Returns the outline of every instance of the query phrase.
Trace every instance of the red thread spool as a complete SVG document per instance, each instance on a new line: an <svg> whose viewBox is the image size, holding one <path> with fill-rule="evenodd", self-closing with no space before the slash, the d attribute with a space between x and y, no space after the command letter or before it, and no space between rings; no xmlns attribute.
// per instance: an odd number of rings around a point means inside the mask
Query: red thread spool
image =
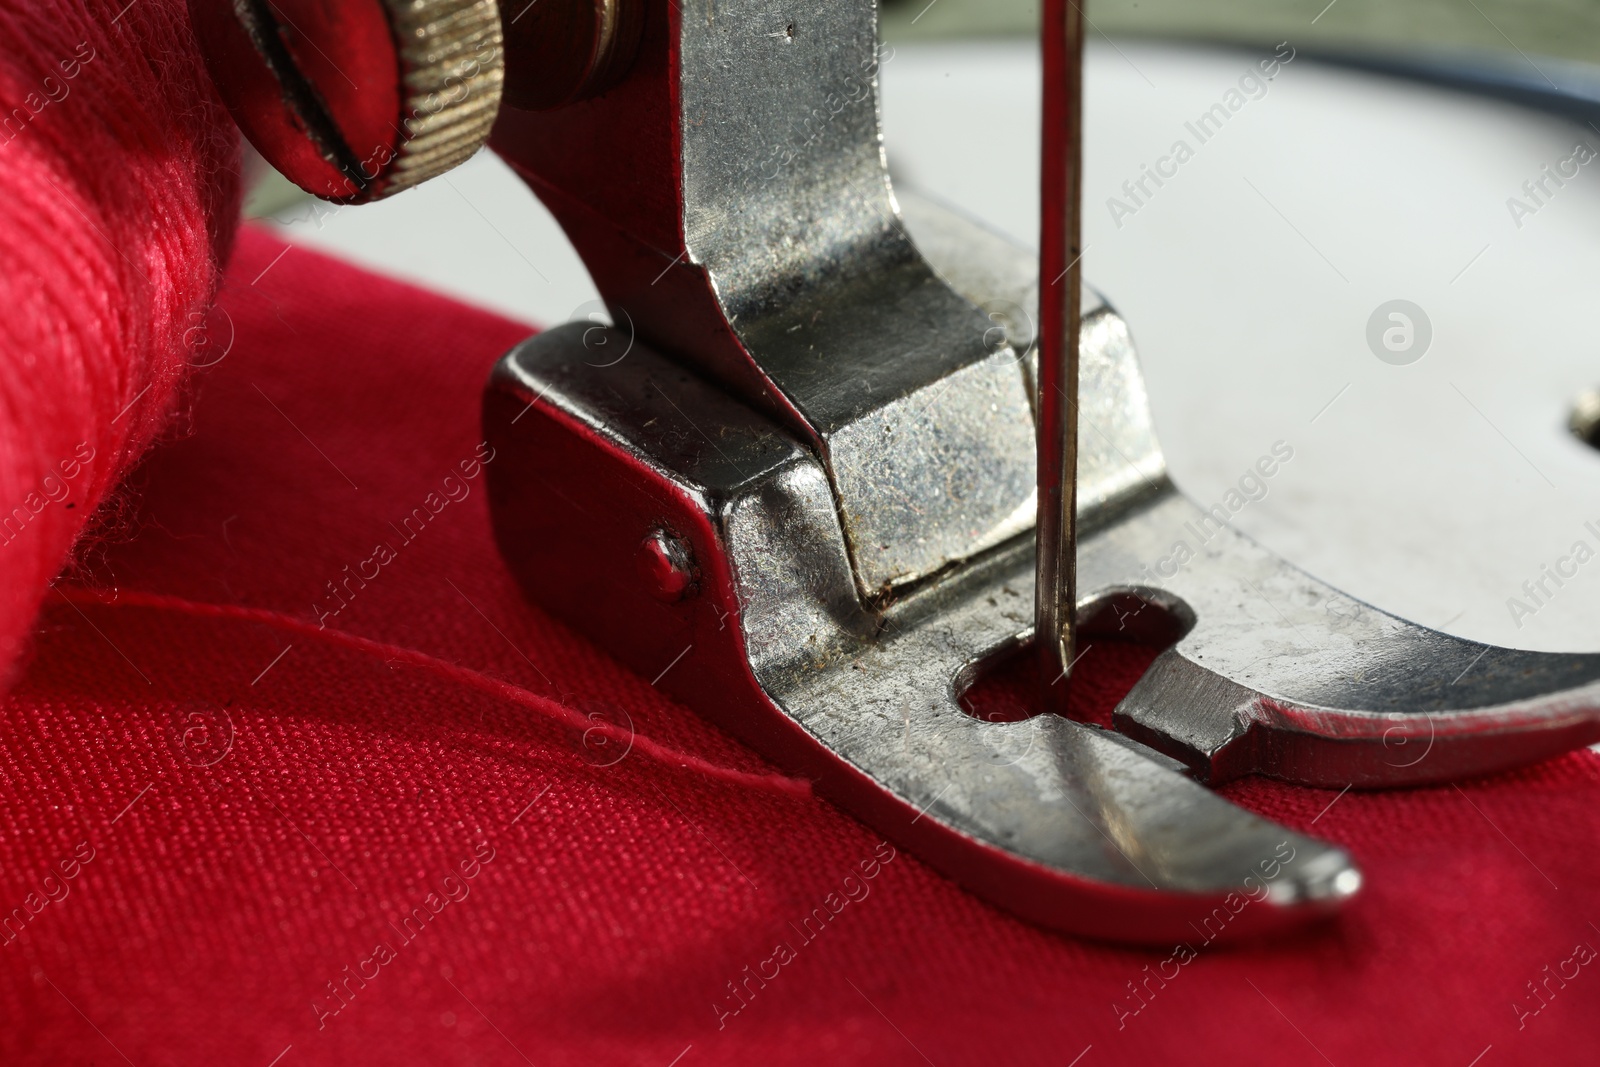
<svg viewBox="0 0 1600 1067"><path fill-rule="evenodd" d="M220 262L236 225L239 189L236 130L213 97L180 0L0 0L0 216L0 450L0 679L9 677L43 597L90 518L166 423L180 391L218 285Z"/></svg>

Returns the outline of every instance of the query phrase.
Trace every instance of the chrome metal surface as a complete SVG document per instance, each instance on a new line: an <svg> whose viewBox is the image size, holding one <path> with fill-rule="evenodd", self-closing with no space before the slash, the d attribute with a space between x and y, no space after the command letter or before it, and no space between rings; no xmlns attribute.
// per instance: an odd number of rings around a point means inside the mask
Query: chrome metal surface
<svg viewBox="0 0 1600 1067"><path fill-rule="evenodd" d="M952 877L1024 917L1056 929L1123 940L1161 942L1187 936L1232 937L1324 915L1359 888L1360 876L1344 852L1238 809L1182 776L1181 766L1113 733L1048 715L1012 724L985 722L963 711L958 695L991 659L1014 650L1030 631L1032 543L1025 537L881 610L864 606L857 593L828 479L810 451L781 429L642 345L624 363L602 371L587 362L579 324L529 340L500 363L486 400L486 430L499 458L489 484L497 537L517 576L536 598L731 733L818 782L820 790ZM625 564L643 531L660 527L686 542L701 565L695 595L668 605ZM1124 328L1107 309L1087 329L1086 355L1105 370L1095 382L1138 381ZM1085 475L1104 499L1123 478L1120 460Z"/></svg>
<svg viewBox="0 0 1600 1067"><path fill-rule="evenodd" d="M1125 324L1086 289L1080 393L1081 433L1078 488L1080 610L1120 591L1134 592L1186 631L1117 708L1116 728L1183 762L1197 778L1215 783L1255 772L1309 785L1375 787L1434 782L1519 766L1600 740L1600 655L1564 655L1515 651L1452 637L1393 617L1319 582L1230 528L1225 507L1199 508L1171 486L1150 415L1145 390ZM903 192L907 226L937 268L974 302L1031 320L1035 287L1021 284L1033 262L1025 252L925 198Z"/></svg>
<svg viewBox="0 0 1600 1067"><path fill-rule="evenodd" d="M904 233L885 165L878 130L876 8L864 0L822 5L766 0L722 0L711 9L653 5L632 76L604 97L548 114L503 113L494 143L562 220L616 316L636 322L643 340L709 374L776 419L817 452L833 487L859 590L870 598L910 584L1031 528L1035 504L1031 406L1016 354L988 318L938 279Z"/></svg>
<svg viewBox="0 0 1600 1067"><path fill-rule="evenodd" d="M1202 779L1216 783L1251 772L1313 785L1373 787L1443 781L1522 765L1600 740L1600 655L1566 655L1509 650L1456 638L1403 621L1339 593L1256 545L1173 491L1083 549L1079 560L1086 586L1126 585L1178 606L1195 628L1161 657L1116 710L1117 729L1183 761Z"/></svg>
<svg viewBox="0 0 1600 1067"><path fill-rule="evenodd" d="M872 3L856 0L817 10L775 0L729 0L705 11L653 6L632 75L605 96L546 114L503 113L495 142L568 228L617 317L639 330L606 346L628 357L597 367L582 324L534 338L502 360L485 399L486 433L501 457L488 475L497 539L529 594L702 714L818 786L851 812L988 898L1054 929L1129 940L1166 941L1209 921L1226 937L1324 915L1357 890L1361 875L1341 851L1240 810L1196 784L1256 772L1337 788L1427 782L1514 766L1600 738L1600 656L1548 656L1479 646L1415 626L1337 593L1232 530L1230 507L1201 510L1168 480L1127 325L1097 298L1083 293L1077 471L1078 597L1086 657L1098 633L1127 629L1173 642L1115 711L1116 733L1045 714L1017 723L984 722L962 710L960 695L991 663L1034 640L1033 389L1039 289L1032 257L932 203L891 193L877 137ZM606 150L627 143L626 167Z"/></svg>
<svg viewBox="0 0 1600 1067"><path fill-rule="evenodd" d="M1231 916L1224 937L1320 915L1355 891L1361 876L1345 854L1236 809L1178 773L1215 781L1254 771L1312 784L1372 786L1432 781L1519 765L1600 738L1600 656L1546 656L1484 647L1420 628L1348 598L1278 559L1181 496L1167 478L1126 324L1088 293L1082 340L1079 572L1087 656L1097 635L1121 628L1182 634L1117 709L1118 735L1046 714L1015 724L984 722L962 711L958 697L989 663L1031 640L1033 543L1024 535L885 606L860 598L827 476L801 439L642 345L619 365L595 368L578 325L535 338L503 360L486 400L486 431L502 456L491 475L491 501L501 548L529 593L651 678L695 709L787 767L808 774L845 807L989 899L1054 929L1128 940L1166 940L1200 916ZM908 195L907 226L940 272L974 302L1031 321L1022 251L1007 255L975 224ZM681 542L696 562L693 592L670 604L627 560L658 530ZM1233 913L1250 871L1281 856L1261 905ZM978 265L974 248L999 257Z"/></svg>

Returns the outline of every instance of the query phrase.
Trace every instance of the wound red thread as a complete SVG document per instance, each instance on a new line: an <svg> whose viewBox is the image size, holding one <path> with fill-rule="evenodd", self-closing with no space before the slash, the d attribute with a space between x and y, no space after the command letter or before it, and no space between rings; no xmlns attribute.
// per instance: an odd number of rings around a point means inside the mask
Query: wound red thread
<svg viewBox="0 0 1600 1067"><path fill-rule="evenodd" d="M238 132L214 96L191 35L184 0L0 0L0 320L0 690L9 682L49 582L67 564L74 545L129 468L169 422L206 325L239 212Z"/></svg>

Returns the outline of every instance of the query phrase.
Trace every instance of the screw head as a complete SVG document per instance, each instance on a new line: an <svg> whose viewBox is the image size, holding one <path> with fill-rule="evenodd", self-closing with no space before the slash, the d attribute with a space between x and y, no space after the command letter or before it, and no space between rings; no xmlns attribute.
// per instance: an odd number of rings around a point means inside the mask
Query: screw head
<svg viewBox="0 0 1600 1067"><path fill-rule="evenodd" d="M1569 429L1575 437L1594 448L1600 449L1600 390L1591 390L1580 395L1574 404L1569 420Z"/></svg>
<svg viewBox="0 0 1600 1067"><path fill-rule="evenodd" d="M687 544L664 529L658 528L649 532L640 544L636 557L638 569L652 595L661 602L672 603L688 598L695 589L695 577L692 552Z"/></svg>
<svg viewBox="0 0 1600 1067"><path fill-rule="evenodd" d="M505 101L512 107L528 111L548 111L597 96L619 83L627 75L638 52L645 17L644 0L508 0L502 17L507 55Z"/></svg>
<svg viewBox="0 0 1600 1067"><path fill-rule="evenodd" d="M360 203L394 194L444 172L471 157L486 142L500 105L504 76L503 43L498 6L491 0L276 0L269 4L189 0L190 18L214 85L241 129L266 160L309 193L337 202Z"/></svg>

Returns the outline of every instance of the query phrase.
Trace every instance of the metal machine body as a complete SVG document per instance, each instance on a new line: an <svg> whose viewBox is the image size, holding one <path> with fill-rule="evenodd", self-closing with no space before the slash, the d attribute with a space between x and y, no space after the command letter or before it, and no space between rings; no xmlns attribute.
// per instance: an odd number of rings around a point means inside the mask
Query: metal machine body
<svg viewBox="0 0 1600 1067"><path fill-rule="evenodd" d="M1345 852L1232 806L1204 786L1254 772L1336 789L1429 783L1513 767L1600 739L1600 656L1520 653L1450 637L1395 618L1316 581L1183 497L1168 479L1127 324L1093 294L1083 294L1077 473L1077 637L1089 652L1096 632L1128 631L1168 646L1116 710L1114 731L1051 715L989 723L963 710L962 692L1033 638L1037 277L1034 257L953 213L892 189L878 129L876 8L873 1L722 0L687 6L650 0L563 0L548 24L580 27L583 61L558 70L534 62L550 42L526 29L493 34L493 0L427 0L432 17L396 56L403 79L466 76L462 98L421 95L425 136L466 145L482 111L498 108L492 141L567 229L620 327L560 327L518 346L496 367L484 401L485 430L499 457L488 473L495 536L530 597L684 702L972 890L1030 920L1062 931L1138 942L1239 936L1328 914L1359 890L1361 875ZM227 11L197 2L197 22L238 77L218 79L242 123L287 166L305 157L309 184L358 179L360 199L412 180L398 163L378 178L352 167L367 116L322 93L287 20L231 25ZM287 113L261 108L271 78L282 84ZM366 14L399 25L402 0L385 0ZM433 160L402 136L396 159Z"/></svg>
<svg viewBox="0 0 1600 1067"><path fill-rule="evenodd" d="M958 696L993 659L1019 648L1031 633L1032 542L1025 536L884 606L865 604L856 588L832 488L816 454L774 422L640 343L612 367L595 366L628 344L627 335L598 336L578 323L533 338L501 361L486 399L485 423L498 458L490 489L497 537L520 582L538 599L662 688L785 766L806 774L842 806L968 886L1031 920L1062 930L1127 940L1171 941L1220 910L1230 936L1326 910L1354 890L1360 879L1344 853L1235 808L1183 776L1181 766L1108 731L1047 715L1013 723L988 723L963 711ZM1131 347L1122 321L1103 305L1086 324L1087 397L1127 409L1121 439L1080 476L1104 520L1144 497L1115 450L1138 448L1162 479ZM1267 902L1231 916L1251 894Z"/></svg>
<svg viewBox="0 0 1600 1067"><path fill-rule="evenodd" d="M554 112L503 112L492 144L527 180L568 230L618 321L629 318L651 344L696 367L784 426L822 458L837 498L858 588L865 598L881 597L1031 528L1035 504L1029 388L1003 332L936 277L900 226L878 132L876 89L879 59L874 4L788 5L732 0L693 14L653 8L632 76L607 95ZM928 396L919 391L940 382L939 418L925 418Z"/></svg>
<svg viewBox="0 0 1600 1067"><path fill-rule="evenodd" d="M625 334L569 325L519 346L497 368L485 404L486 429L500 456L490 483L498 543L529 594L666 690L784 766L808 774L844 807L989 899L1048 927L1108 938L1167 941L1259 884L1270 888L1227 929L1231 936L1324 914L1356 891L1361 876L1343 852L1250 815L1196 785L1256 772L1334 788L1431 782L1523 764L1599 738L1600 656L1548 656L1483 647L1402 622L1316 582L1183 498L1167 479L1127 326L1099 300L1085 299L1079 470L1079 613L1085 633L1132 624L1176 640L1117 709L1118 734L1053 716L990 724L964 712L959 695L992 662L1031 640L1033 469L1029 316L1037 295L1032 257L958 216L892 193L876 130L874 5L864 1L814 9L748 0L701 11L652 11L633 76L606 97L548 114L505 113L494 141L570 232Z"/></svg>

